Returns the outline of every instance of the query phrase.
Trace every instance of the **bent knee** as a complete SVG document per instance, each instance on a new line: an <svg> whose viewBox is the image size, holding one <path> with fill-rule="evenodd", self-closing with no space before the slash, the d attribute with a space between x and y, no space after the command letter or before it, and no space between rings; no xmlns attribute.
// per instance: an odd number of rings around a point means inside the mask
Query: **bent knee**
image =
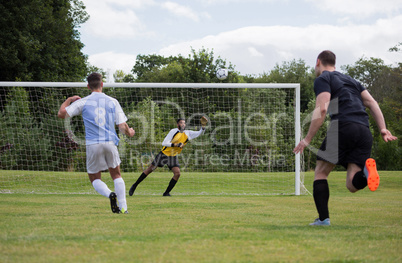
<svg viewBox="0 0 402 263"><path fill-rule="evenodd" d="M173 178L174 179L177 181L179 178L180 177L180 173L174 173Z"/></svg>
<svg viewBox="0 0 402 263"><path fill-rule="evenodd" d="M347 183L346 186L348 190L352 193L354 193L358 191L359 190L355 188L351 182L349 183Z"/></svg>

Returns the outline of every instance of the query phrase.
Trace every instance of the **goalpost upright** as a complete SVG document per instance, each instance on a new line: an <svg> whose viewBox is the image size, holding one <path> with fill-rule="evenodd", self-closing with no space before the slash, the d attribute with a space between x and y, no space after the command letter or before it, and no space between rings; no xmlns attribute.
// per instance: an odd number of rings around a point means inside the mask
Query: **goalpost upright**
<svg viewBox="0 0 402 263"><path fill-rule="evenodd" d="M296 84L295 89L296 104L295 107L295 146L297 146L300 141L301 137L301 133L300 112L300 84ZM295 195L300 195L301 181L301 154L297 152L295 159Z"/></svg>
<svg viewBox="0 0 402 263"><path fill-rule="evenodd" d="M104 83L104 88L149 88L164 89L168 88L177 89L175 88L184 89L268 89L294 89L294 138L295 144L293 147L297 145L300 140L301 136L300 109L300 84L296 83ZM0 87L49 87L60 88L85 88L88 84L85 82L0 82ZM301 195L301 185L303 184L301 175L302 169L301 158L301 154L296 154L294 158L294 195Z"/></svg>

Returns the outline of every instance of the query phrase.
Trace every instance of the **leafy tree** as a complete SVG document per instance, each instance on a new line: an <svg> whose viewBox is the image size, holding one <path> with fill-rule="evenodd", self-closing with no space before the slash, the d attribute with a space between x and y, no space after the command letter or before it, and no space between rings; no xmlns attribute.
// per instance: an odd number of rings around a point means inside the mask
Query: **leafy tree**
<svg viewBox="0 0 402 263"><path fill-rule="evenodd" d="M401 51L402 43L402 42L398 42L398 44L393 47L389 48L389 51L392 52L399 52Z"/></svg>
<svg viewBox="0 0 402 263"><path fill-rule="evenodd" d="M137 82L146 82L147 78L147 75L151 73L154 69L158 69L165 65L169 63L171 57L167 58L164 57L159 55L152 54L150 55L137 55L136 60L136 62L131 72L135 75Z"/></svg>
<svg viewBox="0 0 402 263"><path fill-rule="evenodd" d="M384 96L388 92L383 88L387 86L384 84L384 77L387 77L388 73L387 71L390 67L384 64L383 60L379 58L374 58L372 57L368 59L362 56L354 65L349 65L341 66L341 69L345 71L349 75L353 78L361 82L370 92L377 100L381 101Z"/></svg>
<svg viewBox="0 0 402 263"><path fill-rule="evenodd" d="M182 55L166 57L154 54L150 55L138 55L134 66L132 72L136 78L136 82L169 82L192 83L200 83L221 82L215 75L218 68L228 68L231 72L228 78L222 82L239 82L240 78L236 72L234 72L234 67L230 62L227 66L227 62L219 57L215 58L213 52L203 48L197 52L193 48L189 57L183 57Z"/></svg>
<svg viewBox="0 0 402 263"><path fill-rule="evenodd" d="M0 80L5 81L81 81L86 72L86 57L81 51L84 45L80 42L77 27L86 21L89 17L86 12L82 1L78 0L9 0L0 2L0 27L2 28L0 36Z"/></svg>
<svg viewBox="0 0 402 263"><path fill-rule="evenodd" d="M24 89L19 87L12 87L8 95L8 100L4 112L0 113L0 147L8 146L6 151L0 153L1 157L0 166L1 169L44 170L48 170L49 166L48 160L52 159L51 144L51 139L43 131L44 123L36 123L30 109L29 93ZM50 167L51 169L56 167Z"/></svg>
<svg viewBox="0 0 402 263"><path fill-rule="evenodd" d="M307 109L310 100L315 97L313 87L315 77L313 69L306 65L304 60L300 59L298 60L294 60L287 62L285 62L281 65L276 64L273 70L268 73L264 73L255 79L255 82L272 83L300 83L301 91L300 89L301 101L301 110L302 112Z"/></svg>
<svg viewBox="0 0 402 263"><path fill-rule="evenodd" d="M87 64L87 71L83 79L85 81L86 81L86 77L90 74L94 72L96 72L102 74L103 79L104 83L106 80L107 74L105 70L96 66L92 65L88 63Z"/></svg>
<svg viewBox="0 0 402 263"><path fill-rule="evenodd" d="M113 73L114 81L117 83L131 83L135 82L135 78L134 75L130 74L131 73L127 74L122 70L116 70L114 74Z"/></svg>
<svg viewBox="0 0 402 263"><path fill-rule="evenodd" d="M122 82L127 83L131 83L135 82L135 77L131 74L126 74L122 80Z"/></svg>

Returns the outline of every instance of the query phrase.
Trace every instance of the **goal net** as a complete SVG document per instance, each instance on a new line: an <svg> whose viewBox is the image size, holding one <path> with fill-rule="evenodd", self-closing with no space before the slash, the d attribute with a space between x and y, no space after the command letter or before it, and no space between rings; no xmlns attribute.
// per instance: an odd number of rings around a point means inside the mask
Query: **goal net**
<svg viewBox="0 0 402 263"><path fill-rule="evenodd" d="M121 168L127 190L162 148L161 143L170 130L177 127L176 119L185 118L188 130L200 130L200 117L205 116L209 121L205 134L188 143L179 156L181 175L180 182L174 190L177 195L183 194L196 195L243 194L252 195L303 194L303 169L300 156L291 152L300 138L299 84L179 83L104 83L103 92L119 101L128 119L127 123L137 131L132 139L120 133L119 153L122 161ZM86 175L85 130L81 116L61 120L57 118L58 109L67 97L78 95L83 98L91 93L84 83L8 82L0 82L0 193L95 193ZM161 194L173 174L165 167L158 169L147 178L135 194ZM107 171L101 178L111 184Z"/></svg>

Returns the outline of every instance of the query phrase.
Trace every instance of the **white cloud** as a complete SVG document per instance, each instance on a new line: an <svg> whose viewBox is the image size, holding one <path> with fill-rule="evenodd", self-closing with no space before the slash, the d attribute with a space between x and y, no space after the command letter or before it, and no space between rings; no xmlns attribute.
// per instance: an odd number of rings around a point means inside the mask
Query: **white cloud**
<svg viewBox="0 0 402 263"><path fill-rule="evenodd" d="M243 74L255 74L270 70L277 63L294 59L304 59L308 65L313 66L318 53L325 49L333 50L338 56L337 66L354 63L361 56L382 58L388 65L402 60L402 54L390 53L388 49L398 43L402 34L402 15L389 19L382 19L371 25L352 25L344 26L322 25L312 25L305 27L277 26L257 27L246 27L212 36L208 36L201 39L173 44L160 50L158 54L165 55L190 54L190 46L197 50L203 47L213 49L216 56L220 56L236 65L236 69ZM259 56L253 56L253 52L258 50L258 52Z"/></svg>
<svg viewBox="0 0 402 263"><path fill-rule="evenodd" d="M133 8L137 9L142 8L147 6L151 6L155 5L155 2L152 0L102 0L107 3L111 6L120 6L126 8ZM99 3L103 1L101 0L91 0L94 1L95 3Z"/></svg>
<svg viewBox="0 0 402 263"><path fill-rule="evenodd" d="M256 57L263 57L264 55L264 54L260 52L254 47L248 47L248 49L247 49L249 52L251 56Z"/></svg>
<svg viewBox="0 0 402 263"><path fill-rule="evenodd" d="M211 4L223 4L240 3L253 3L251 2L266 3L281 2L287 2L290 0L200 0L204 3Z"/></svg>
<svg viewBox="0 0 402 263"><path fill-rule="evenodd" d="M220 56L235 65L237 70L243 74L258 74L272 69L276 64L293 59L304 59L308 65L313 66L317 55L322 49L332 49L338 56L338 66L353 63L361 56L382 58L388 65L402 60L402 53L388 52L389 48L394 46L401 41L402 29L402 16L399 12L394 18L389 15L397 12L402 9L402 1L384 0L380 3L376 0L341 0L337 1L329 0L304 0L306 6L313 5L322 10L337 14L337 21L342 21L340 25L320 24L315 24L303 27L299 26L258 26L244 27L214 35L210 35L189 41L176 43L160 48L158 53L165 56L181 54L185 56L191 53L191 47L197 50L202 48L213 49L216 57ZM163 9L176 16L199 22L204 18L212 19L206 9L198 10L189 2L185 5L180 5L171 0L163 0L157 4L154 0L85 0L87 10L91 17L89 21L83 25L81 33L96 46L101 45L103 39L108 39L111 44L115 39L125 51L113 52L114 46L110 44L102 48L102 53L90 54L89 59L90 63L99 67L112 70L121 69L128 73L134 67L136 54L130 54L134 48L144 53L152 53L156 51L154 48L162 43L171 43L172 39L158 34L158 28L154 32L148 28L151 24L145 25L139 15L145 14L154 15L155 9L159 12ZM376 14L385 14L386 19L379 19L371 24L361 25L352 24L356 16L367 16ZM250 2L247 0L220 0L227 4L231 2ZM253 2L275 2L280 0L249 0ZM158 39L158 44L148 45L150 40ZM217 4L214 0L208 2ZM132 42L135 36L137 42ZM166 35L171 36L167 30ZM288 0L290 3L295 0Z"/></svg>
<svg viewBox="0 0 402 263"><path fill-rule="evenodd" d="M351 15L359 17L367 17L376 14L383 14L390 15L395 13L402 9L402 1L398 0L341 0L333 1L335 0L304 0L310 2L318 8L322 10L329 11L336 14L347 15Z"/></svg>
<svg viewBox="0 0 402 263"><path fill-rule="evenodd" d="M153 3L153 1L135 0L137 1L121 0L120 1L114 0L109 0L101 1L91 0L84 3L91 18L82 26L82 31L87 34L108 39L118 37L130 38L142 34L145 30L145 26L141 21L134 10Z"/></svg>
<svg viewBox="0 0 402 263"><path fill-rule="evenodd" d="M199 17L190 7L181 5L174 2L167 1L169 2L166 2L161 5L162 7L163 8L174 14L180 17L185 17L197 22L199 21Z"/></svg>
<svg viewBox="0 0 402 263"><path fill-rule="evenodd" d="M109 70L112 74L118 69L122 70L126 73L131 73L131 69L132 69L135 63L136 59L136 55L130 54L121 53L117 53L112 51L107 51L109 52L104 52L92 55L89 56L88 60L91 65L94 65L108 72Z"/></svg>

